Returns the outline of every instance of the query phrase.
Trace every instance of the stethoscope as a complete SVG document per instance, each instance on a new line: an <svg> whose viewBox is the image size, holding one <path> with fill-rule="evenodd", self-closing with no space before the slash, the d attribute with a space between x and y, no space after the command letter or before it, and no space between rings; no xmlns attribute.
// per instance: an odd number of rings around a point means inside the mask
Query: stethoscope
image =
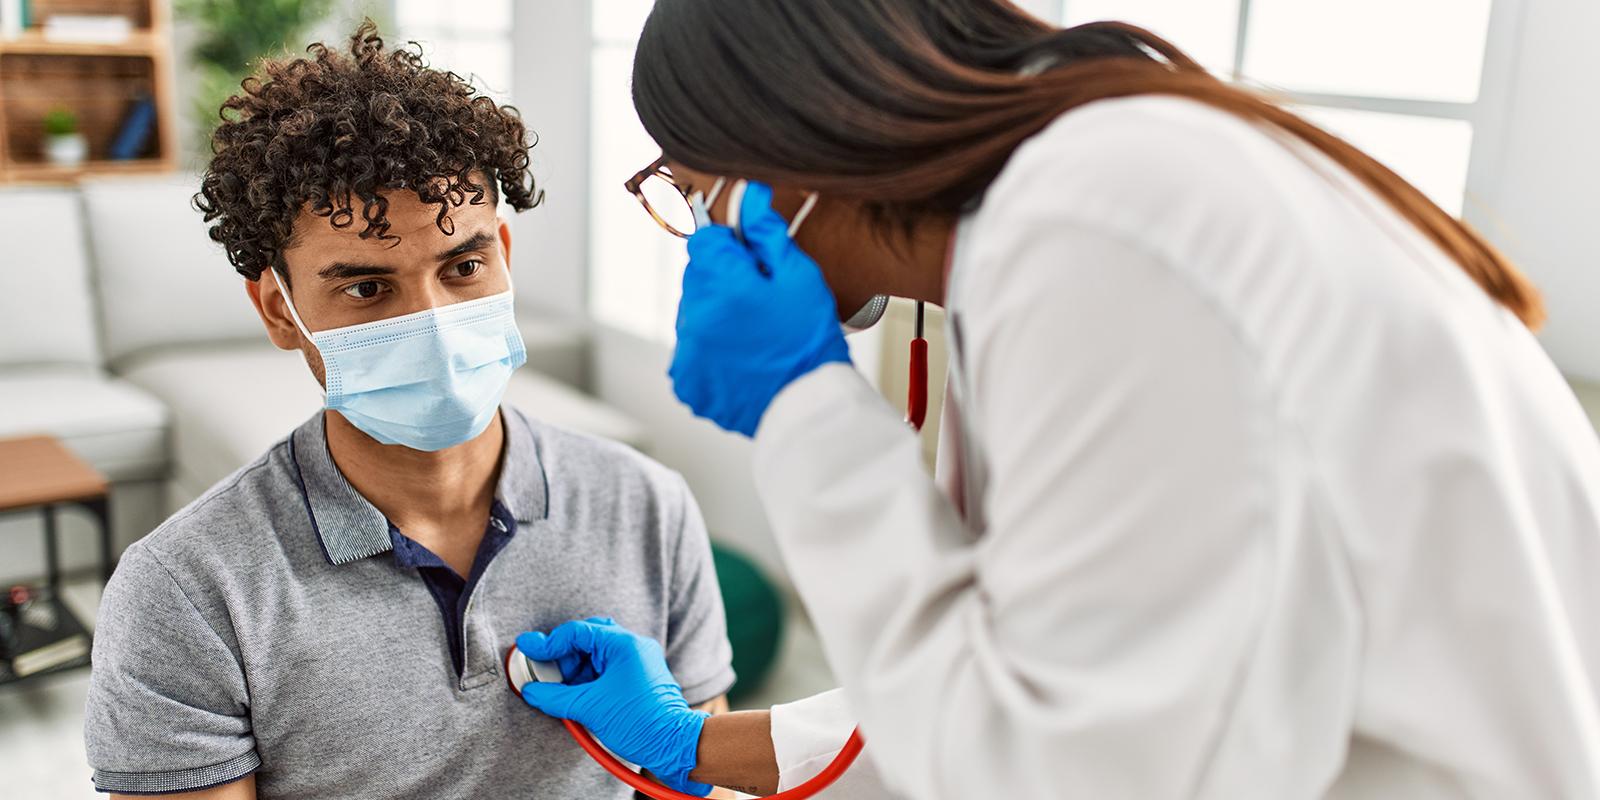
<svg viewBox="0 0 1600 800"><path fill-rule="evenodd" d="M572 720L563 720L563 725L578 745L606 771L641 794L656 800L704 800L696 796L677 791L648 779L633 770L600 744L583 726ZM914 336L910 342L906 422L916 430L921 430L927 413L928 344L924 336L925 309L923 301L917 301ZM788 790L767 796L768 800L802 800L815 796L834 783L850 768L865 746L861 731L857 726L830 763L812 778ZM514 645L507 651L505 664L508 686L520 696L522 686L532 681L562 682L563 677L557 664L528 659ZM877 295L843 324L847 330L862 330L876 323L887 309L888 296ZM707 197L696 196L692 202L698 224L709 224L707 209L715 201L725 185L725 179L718 179ZM729 191L729 224L736 232L741 231L738 216L745 183L737 180ZM818 196L812 193L790 223L789 232L791 238L815 206Z"/></svg>
<svg viewBox="0 0 1600 800"><path fill-rule="evenodd" d="M927 408L928 344L925 338L925 303L916 300L914 336L910 342L907 411L906 420L915 430L920 430L925 421ZM720 177L704 196L697 192L690 200L697 228L711 223L709 211L726 187L729 193L727 208L728 224L743 241L740 219L743 197L747 184L743 179L730 182ZM859 332L876 324L887 311L889 296L880 294L873 297L842 324L847 332ZM818 203L819 195L814 192L809 195L788 225L788 235L792 238Z"/></svg>

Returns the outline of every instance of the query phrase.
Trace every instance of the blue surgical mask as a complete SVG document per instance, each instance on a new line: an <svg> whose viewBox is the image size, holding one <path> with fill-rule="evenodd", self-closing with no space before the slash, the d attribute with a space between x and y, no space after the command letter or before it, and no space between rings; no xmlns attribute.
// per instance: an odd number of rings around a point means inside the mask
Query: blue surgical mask
<svg viewBox="0 0 1600 800"><path fill-rule="evenodd" d="M387 319L312 333L303 323L276 270L272 272L297 327L319 351L325 370L325 408L337 411L359 429L383 444L401 445L420 451L437 451L469 441L483 432L493 419L513 371L526 362L525 346L515 322L512 291Z"/></svg>

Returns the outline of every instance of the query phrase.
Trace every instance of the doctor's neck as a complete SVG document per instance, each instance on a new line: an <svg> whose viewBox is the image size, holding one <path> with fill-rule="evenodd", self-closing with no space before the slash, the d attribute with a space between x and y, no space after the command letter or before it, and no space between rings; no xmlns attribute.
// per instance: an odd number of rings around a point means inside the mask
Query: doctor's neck
<svg viewBox="0 0 1600 800"><path fill-rule="evenodd" d="M924 219L918 223L906 239L907 274L906 281L907 292L898 296L934 304L944 308L946 304L947 284L957 219L949 214Z"/></svg>
<svg viewBox="0 0 1600 800"><path fill-rule="evenodd" d="M407 524L482 515L492 504L501 462L504 432L500 413L481 434L461 444L433 452L421 451L398 445L384 445L357 428L336 411L324 411L326 437L330 455L349 484L403 531L409 529Z"/></svg>
<svg viewBox="0 0 1600 800"><path fill-rule="evenodd" d="M944 306L946 267L957 217L952 214L935 214L922 217L905 224L881 221L851 205L822 202L796 238L800 245L818 262L843 306L858 307L873 295L885 294Z"/></svg>

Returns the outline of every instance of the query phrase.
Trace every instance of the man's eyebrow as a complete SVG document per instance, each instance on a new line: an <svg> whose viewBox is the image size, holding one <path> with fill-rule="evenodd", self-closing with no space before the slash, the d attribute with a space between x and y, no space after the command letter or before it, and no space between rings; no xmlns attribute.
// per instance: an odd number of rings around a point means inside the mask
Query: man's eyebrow
<svg viewBox="0 0 1600 800"><path fill-rule="evenodd" d="M484 249L496 241L496 236L488 231L479 231L457 245L442 253L436 258L440 261L446 261L464 254Z"/></svg>
<svg viewBox="0 0 1600 800"><path fill-rule="evenodd" d="M340 280L358 277L380 276L393 274L395 270L390 267L374 264L354 262L334 262L324 267L318 272L318 276L325 280Z"/></svg>

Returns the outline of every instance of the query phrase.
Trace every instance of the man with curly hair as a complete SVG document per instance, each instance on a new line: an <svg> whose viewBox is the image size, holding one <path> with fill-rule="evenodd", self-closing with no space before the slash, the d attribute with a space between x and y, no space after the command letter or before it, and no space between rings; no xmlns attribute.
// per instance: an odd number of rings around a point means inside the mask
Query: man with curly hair
<svg viewBox="0 0 1600 800"><path fill-rule="evenodd" d="M197 203L239 274L274 344L301 353L326 392L325 407L255 462L226 479L128 550L102 600L84 728L96 788L119 796L157 793L206 798L627 797L628 791L585 757L555 721L531 710L507 688L501 659L520 632L601 614L660 639L688 702L715 711L734 679L721 602L704 525L682 478L625 447L554 428L499 404L508 379L525 358L512 310L511 237L497 205L526 211L542 199L529 172L527 132L514 109L498 106L451 73L430 69L414 51L386 48L368 21L343 52L313 44L306 57L269 61L225 103ZM239 386L240 413L248 413L249 386Z"/></svg>

